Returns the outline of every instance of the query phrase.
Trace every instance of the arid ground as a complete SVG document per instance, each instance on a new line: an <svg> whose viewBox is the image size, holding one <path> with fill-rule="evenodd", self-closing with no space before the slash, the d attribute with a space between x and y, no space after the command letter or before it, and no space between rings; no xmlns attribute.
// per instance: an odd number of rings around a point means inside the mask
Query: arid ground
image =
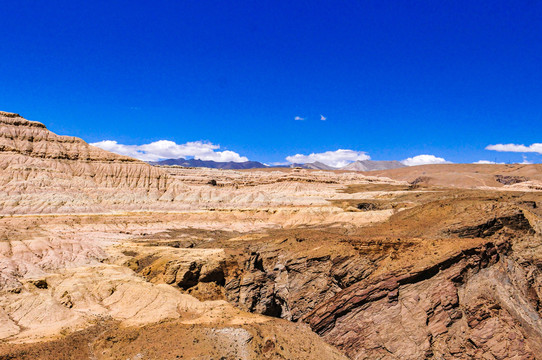
<svg viewBox="0 0 542 360"><path fill-rule="evenodd" d="M28 121L15 114L0 112L0 359L495 359L542 359L542 165L430 165L371 172L276 169L238 171L195 168L157 167L93 147L80 139L52 134L40 123Z"/></svg>

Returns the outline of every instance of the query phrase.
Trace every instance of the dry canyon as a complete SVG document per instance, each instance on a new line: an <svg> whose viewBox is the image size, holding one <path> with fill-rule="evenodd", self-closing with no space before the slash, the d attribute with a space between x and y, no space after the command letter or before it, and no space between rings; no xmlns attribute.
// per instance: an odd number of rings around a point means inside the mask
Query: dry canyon
<svg viewBox="0 0 542 360"><path fill-rule="evenodd" d="M367 172L278 168L231 170L155 166L93 147L79 138L56 135L39 122L29 121L14 113L0 112L0 359L496 359L542 359L542 165L490 165L456 164L428 165Z"/></svg>

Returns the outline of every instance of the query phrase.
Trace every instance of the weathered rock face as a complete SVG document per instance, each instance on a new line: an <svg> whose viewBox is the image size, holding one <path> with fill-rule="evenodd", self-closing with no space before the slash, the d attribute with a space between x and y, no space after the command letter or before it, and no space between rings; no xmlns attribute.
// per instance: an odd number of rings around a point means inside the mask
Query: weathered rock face
<svg viewBox="0 0 542 360"><path fill-rule="evenodd" d="M77 160L86 161L123 162L140 162L132 158L111 153L89 145L81 139L74 137L57 135L49 131L42 123L26 120L17 114L4 112L0 111L0 152L20 154L36 158Z"/></svg>
<svg viewBox="0 0 542 360"><path fill-rule="evenodd" d="M536 359L542 343L542 320L540 312L540 271L537 267L520 265L513 259L513 251L507 241L499 244L487 243L453 254L443 262L412 272L399 272L368 279L366 274L373 271L374 266L365 266L362 273L351 268L347 272L352 280L342 284L334 279L338 269L346 269L340 266L335 267L330 259L301 259L267 270L265 263L276 259L264 258L258 253L251 254L246 261L244 271L238 279L233 277L225 284L229 300L250 311L307 322L313 330L353 359L391 358L414 359L433 357L461 359L478 358L512 359ZM355 261L353 256L347 263L351 266Z"/></svg>
<svg viewBox="0 0 542 360"><path fill-rule="evenodd" d="M539 250L541 235L525 225L525 218L519 217L512 223L508 223L509 229L522 229L521 236L515 236L503 231L498 244L490 241L449 256L445 261L414 271L404 270L385 274L358 282L340 292L303 317L314 331L346 353L351 359L394 358L408 359L431 358L464 359L477 358L500 359L538 359L542 353L542 334L540 268L542 254ZM508 217L495 220L496 224L509 221ZM487 223L480 223L480 228L487 229Z"/></svg>
<svg viewBox="0 0 542 360"><path fill-rule="evenodd" d="M131 245L123 252L133 256L124 264L143 276L149 281L155 283L163 283L176 286L184 290L187 290L201 283L214 283L218 285L224 285L224 272L225 252L221 249L180 249L163 246L149 247Z"/></svg>
<svg viewBox="0 0 542 360"><path fill-rule="evenodd" d="M475 248L455 256L445 262L413 273L397 274L389 274L383 278L357 283L341 292L309 314L305 318L316 332L345 351L352 358L396 357L414 359L428 357L434 354L434 341L444 334L448 333L448 329L463 318L458 293L459 286L466 281L470 272L477 272L484 266L492 266L498 259L498 249L490 243L480 248ZM465 352L467 348L463 347L458 352ZM440 355L454 355L449 353Z"/></svg>
<svg viewBox="0 0 542 360"><path fill-rule="evenodd" d="M119 204L143 203L156 198L165 191L167 184L167 176L163 172L140 161L111 153L89 145L79 138L57 135L47 130L43 124L26 120L15 114L0 112L0 214L24 213L105 211L104 206Z"/></svg>
<svg viewBox="0 0 542 360"><path fill-rule="evenodd" d="M516 203L457 199L447 203L440 200L399 213L388 222L362 230L360 238L345 234L339 243L327 239L324 232L318 237L295 236L263 245L250 247L253 252L230 269L225 288L228 300L246 310L308 323L314 331L353 359L409 359L430 358L465 359L473 358L510 359L514 358L537 359L542 341L541 294L540 265L542 258L539 216L532 212L538 208L530 202L521 200ZM389 246L377 235L387 227L393 228L398 239ZM406 234L422 236L410 244ZM419 218L429 223L423 228L416 228ZM327 255L312 250L327 245Z"/></svg>
<svg viewBox="0 0 542 360"><path fill-rule="evenodd" d="M296 321L342 289L364 278L373 270L374 266L369 259L357 257L353 253L332 255L308 254L299 258L293 254L278 249L274 251L254 252L241 264L241 268L230 269L226 281L225 288L228 300L249 311Z"/></svg>

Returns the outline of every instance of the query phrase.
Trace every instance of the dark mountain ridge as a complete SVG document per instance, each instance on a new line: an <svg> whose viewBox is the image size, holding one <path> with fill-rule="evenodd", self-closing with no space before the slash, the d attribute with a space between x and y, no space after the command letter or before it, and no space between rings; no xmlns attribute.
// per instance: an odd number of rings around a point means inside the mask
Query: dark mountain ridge
<svg viewBox="0 0 542 360"><path fill-rule="evenodd" d="M180 158L178 159L168 159L155 162L148 162L152 165L161 166L171 166L175 165L185 167L203 167L221 169L245 169L262 168L266 168L267 166L261 163L256 161L234 162L233 161L227 162L218 162L210 160L188 159Z"/></svg>

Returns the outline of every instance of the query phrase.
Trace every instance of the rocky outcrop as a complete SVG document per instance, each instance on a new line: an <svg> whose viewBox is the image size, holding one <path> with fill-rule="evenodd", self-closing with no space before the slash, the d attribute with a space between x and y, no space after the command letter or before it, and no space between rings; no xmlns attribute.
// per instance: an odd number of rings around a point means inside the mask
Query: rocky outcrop
<svg viewBox="0 0 542 360"><path fill-rule="evenodd" d="M386 222L360 231L360 237L344 235L338 243L324 233L307 230L284 240L278 235L266 245L252 246L246 256L228 267L225 287L227 299L245 310L308 323L313 330L352 359L408 359L431 358L462 359L477 358L500 359L536 359L540 355L542 294L540 238L540 222L535 201L523 200L508 202L501 198L497 201L490 199L460 199L432 202L396 214ZM380 234L392 236L389 229L395 229L397 240L386 242ZM422 239L403 238L404 234L414 235ZM316 251L325 245L328 253ZM350 244L350 250L337 244ZM428 225L420 228L421 221Z"/></svg>
<svg viewBox="0 0 542 360"><path fill-rule="evenodd" d="M19 114L0 112L0 152L5 153L21 154L35 158L92 161L117 162L140 162L132 158L111 153L90 145L78 138L69 136L60 136L51 132L41 123L24 119Z"/></svg>
<svg viewBox="0 0 542 360"><path fill-rule="evenodd" d="M104 211L104 205L144 203L151 199L156 199L164 192L168 182L167 174L149 165L131 158L114 154L89 145L82 140L74 137L60 136L48 131L43 124L24 119L16 114L0 112L0 214L56 212L75 212Z"/></svg>
<svg viewBox="0 0 542 360"><path fill-rule="evenodd" d="M125 246L130 249L122 252L129 257L124 264L143 276L149 281L155 283L163 283L177 286L183 290L187 290L201 283L214 283L218 285L224 285L224 270L225 254L222 249L181 249L161 246L153 247L147 247L128 244Z"/></svg>
<svg viewBox="0 0 542 360"><path fill-rule="evenodd" d="M537 310L538 300L529 299L529 291L522 268L508 257L509 246L506 242L498 245L489 242L483 246L464 251L439 264L412 273L390 274L378 279L360 282L340 292L303 318L314 331L346 353L352 359L392 358L415 359L432 357L461 359L482 358L509 359L513 358L530 359L538 358L540 352L542 321Z"/></svg>
<svg viewBox="0 0 542 360"><path fill-rule="evenodd" d="M257 251L253 251L245 257L236 254L227 268L225 286L227 300L248 311L282 318L292 321L296 321L341 290L366 277L375 269L371 257L358 257L353 250L337 247L337 254L331 255L308 251L302 252L292 251L293 244L307 242L306 247L316 246L312 240L299 237L293 237L283 241L280 247L270 247Z"/></svg>
<svg viewBox="0 0 542 360"><path fill-rule="evenodd" d="M320 334L324 334L335 327L336 319L347 313L368 303L386 298L392 303L397 300L400 286L421 282L437 275L442 271L447 270L449 279L457 282L462 280L467 271L489 265L491 263L495 263L498 258L497 249L491 242L480 248L474 248L466 252L462 252L448 259L444 262L411 273L397 274L388 274L384 277L366 282L359 282L338 294L326 304L321 305L312 313L306 316L313 329ZM453 266L453 271L448 270Z"/></svg>
<svg viewBox="0 0 542 360"><path fill-rule="evenodd" d="M500 183L504 185L511 185L523 182L530 180L529 179L523 176L511 176L503 175L497 174L499 175L495 175L495 180Z"/></svg>
<svg viewBox="0 0 542 360"><path fill-rule="evenodd" d="M495 217L481 224L472 225L449 230L449 233L466 238L484 238L492 236L496 233L504 228L507 228L511 230L532 235L536 234L530 222L525 216L523 211L519 210L511 214L499 217Z"/></svg>

